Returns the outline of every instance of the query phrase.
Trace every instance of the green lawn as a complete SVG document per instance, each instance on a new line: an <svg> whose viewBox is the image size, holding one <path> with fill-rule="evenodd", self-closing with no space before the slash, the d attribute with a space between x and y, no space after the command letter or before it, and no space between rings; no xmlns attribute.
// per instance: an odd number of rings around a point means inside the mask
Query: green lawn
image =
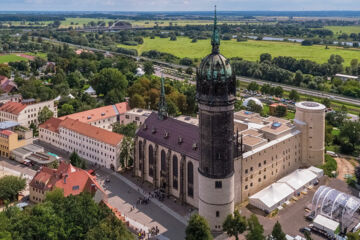
<svg viewBox="0 0 360 240"><path fill-rule="evenodd" d="M46 59L47 57L47 53L39 52L34 53L30 52L26 52L25 54L33 56L35 56Z"/></svg>
<svg viewBox="0 0 360 240"><path fill-rule="evenodd" d="M291 56L298 59L309 59L321 63L327 62L327 61L331 54L337 54L342 56L345 60L345 64L349 65L351 60L355 58L360 58L360 50L340 48L336 46L330 46L328 50L323 46L319 45L311 46L302 46L298 43L282 42L260 41L250 40L246 42L238 42L235 40L221 41L221 53L228 58L233 57L241 57L247 60L256 61L262 53L269 53L273 56ZM170 41L169 38L154 38L156 39L145 38L143 45L133 46L129 46L121 44L117 45L120 47L137 49L140 55L143 51L155 50L170 53L181 58L185 57L196 58L202 58L208 54L211 50L210 40L199 40L195 43L191 43L191 39L184 37L178 37L176 41Z"/></svg>
<svg viewBox="0 0 360 240"><path fill-rule="evenodd" d="M334 32L335 35L341 35L343 33L348 33L346 34L355 33L360 33L360 26L326 26L325 28L330 30Z"/></svg>
<svg viewBox="0 0 360 240"><path fill-rule="evenodd" d="M8 54L6 55L0 55L0 63L5 63L19 61L23 60L27 61L27 59L19 56L17 56L14 54Z"/></svg>

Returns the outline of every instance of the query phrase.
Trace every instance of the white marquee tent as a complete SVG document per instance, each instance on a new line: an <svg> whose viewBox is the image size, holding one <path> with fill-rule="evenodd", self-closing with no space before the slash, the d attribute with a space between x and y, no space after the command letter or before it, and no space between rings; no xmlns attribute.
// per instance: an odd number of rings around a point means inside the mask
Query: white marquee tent
<svg viewBox="0 0 360 240"><path fill-rule="evenodd" d="M317 181L318 176L313 172L307 169L298 169L286 176L277 181L279 183L285 183L289 185L296 193L299 193L304 190L307 186L311 185L316 181Z"/></svg>
<svg viewBox="0 0 360 240"><path fill-rule="evenodd" d="M285 183L273 183L273 184L269 186L257 193L253 195L249 198L250 204L264 211L266 211L270 212L280 206L287 201L293 196L294 192L294 190L289 186Z"/></svg>

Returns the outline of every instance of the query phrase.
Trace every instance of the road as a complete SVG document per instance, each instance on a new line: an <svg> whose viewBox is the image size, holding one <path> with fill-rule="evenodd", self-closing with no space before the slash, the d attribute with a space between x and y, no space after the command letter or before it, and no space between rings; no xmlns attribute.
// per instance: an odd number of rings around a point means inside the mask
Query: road
<svg viewBox="0 0 360 240"><path fill-rule="evenodd" d="M266 81L262 80L243 77L236 77L241 81L250 82L254 81L261 85L266 83L271 84L274 86L281 86L284 90L288 91L295 90L302 94L304 94L315 97L328 98L346 103L360 105L360 99L342 96L337 94L321 92L321 91L307 89L294 86L287 85L275 82ZM67 44L73 47L85 49L97 52L101 52L105 53L108 52L114 55L120 55L130 57L139 60L151 61L161 66L165 66L170 67L176 69L180 68L185 69L189 67L181 65L169 63L162 61L148 58L140 56L133 56L101 49L93 48L85 46L74 44L64 42L53 39L43 38L45 40L51 41L60 44Z"/></svg>

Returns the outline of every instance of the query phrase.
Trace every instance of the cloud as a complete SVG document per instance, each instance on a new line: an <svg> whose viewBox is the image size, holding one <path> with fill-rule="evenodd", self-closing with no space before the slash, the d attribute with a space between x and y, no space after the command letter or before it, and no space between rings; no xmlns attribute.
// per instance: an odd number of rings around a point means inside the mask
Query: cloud
<svg viewBox="0 0 360 240"><path fill-rule="evenodd" d="M336 0L255 0L171 0L0 0L3 10L50 10L55 11L59 10L74 11L88 10L93 11L99 11L103 10L108 11L207 11L212 10L214 4L217 4L220 11L223 10L241 11L248 10L286 10L298 11L305 10L360 10L360 5L357 0L344 0L340 1Z"/></svg>

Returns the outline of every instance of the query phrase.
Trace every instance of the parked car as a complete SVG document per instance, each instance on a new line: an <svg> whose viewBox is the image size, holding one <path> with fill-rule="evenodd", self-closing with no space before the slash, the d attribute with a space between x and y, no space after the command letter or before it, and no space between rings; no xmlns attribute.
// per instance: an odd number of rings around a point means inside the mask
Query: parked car
<svg viewBox="0 0 360 240"><path fill-rule="evenodd" d="M304 234L306 232L311 233L311 229L307 227L302 227L304 228L300 228L299 231Z"/></svg>

